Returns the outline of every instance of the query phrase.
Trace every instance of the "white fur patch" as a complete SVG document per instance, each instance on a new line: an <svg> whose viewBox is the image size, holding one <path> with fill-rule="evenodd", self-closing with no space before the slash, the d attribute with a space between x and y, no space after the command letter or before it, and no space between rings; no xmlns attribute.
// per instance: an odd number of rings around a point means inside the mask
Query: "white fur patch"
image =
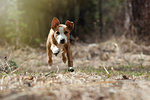
<svg viewBox="0 0 150 100"><path fill-rule="evenodd" d="M73 69L73 67L69 67L69 69Z"/></svg>
<svg viewBox="0 0 150 100"><path fill-rule="evenodd" d="M59 52L59 48L57 48L56 46L52 48L52 52L54 53L58 53Z"/></svg>
<svg viewBox="0 0 150 100"><path fill-rule="evenodd" d="M60 34L64 34L64 28L63 27L59 27L59 30Z"/></svg>
<svg viewBox="0 0 150 100"><path fill-rule="evenodd" d="M64 27L59 27L59 29L58 29L60 34L56 37L56 41L57 41L59 45L60 43L60 42L63 38L65 41L66 44L67 42L67 38L65 34L64 33Z"/></svg>

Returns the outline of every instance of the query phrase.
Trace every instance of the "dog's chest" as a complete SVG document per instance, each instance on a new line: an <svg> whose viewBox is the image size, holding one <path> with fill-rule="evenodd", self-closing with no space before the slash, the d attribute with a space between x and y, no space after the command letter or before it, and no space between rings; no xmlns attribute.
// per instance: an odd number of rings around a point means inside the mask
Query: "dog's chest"
<svg viewBox="0 0 150 100"><path fill-rule="evenodd" d="M57 47L61 50L59 51L63 51L64 45L65 44L57 44Z"/></svg>

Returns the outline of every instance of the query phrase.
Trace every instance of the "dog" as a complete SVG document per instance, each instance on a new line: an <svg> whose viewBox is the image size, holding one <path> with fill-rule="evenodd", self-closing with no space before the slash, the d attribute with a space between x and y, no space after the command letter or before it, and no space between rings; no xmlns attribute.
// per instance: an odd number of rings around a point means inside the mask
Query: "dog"
<svg viewBox="0 0 150 100"><path fill-rule="evenodd" d="M73 66L73 62L72 53L70 47L70 34L74 27L74 23L68 20L64 23L66 24L60 24L60 21L55 17L54 17L51 23L51 28L47 39L46 48L48 56L48 63L51 67L52 63L52 55L54 54L56 57L61 51L62 57L62 59L65 64L68 59L68 71L72 72L74 71ZM66 57L67 54L67 59Z"/></svg>

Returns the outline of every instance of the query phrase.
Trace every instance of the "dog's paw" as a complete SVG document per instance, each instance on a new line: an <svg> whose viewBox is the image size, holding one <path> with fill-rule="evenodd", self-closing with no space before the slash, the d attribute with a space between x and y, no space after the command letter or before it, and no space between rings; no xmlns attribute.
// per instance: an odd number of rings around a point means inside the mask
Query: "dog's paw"
<svg viewBox="0 0 150 100"><path fill-rule="evenodd" d="M74 72L74 71L73 67L69 67L68 70L70 72Z"/></svg>
<svg viewBox="0 0 150 100"><path fill-rule="evenodd" d="M55 46L52 50L53 53L56 57L59 53L59 48L58 48Z"/></svg>

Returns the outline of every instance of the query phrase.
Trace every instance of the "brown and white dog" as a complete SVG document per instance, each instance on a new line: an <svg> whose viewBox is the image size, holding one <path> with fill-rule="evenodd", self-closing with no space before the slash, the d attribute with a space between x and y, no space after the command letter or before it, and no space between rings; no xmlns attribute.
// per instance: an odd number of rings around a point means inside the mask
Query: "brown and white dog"
<svg viewBox="0 0 150 100"><path fill-rule="evenodd" d="M54 17L51 23L51 27L48 37L46 45L48 56L48 61L49 65L52 65L52 55L53 53L56 57L58 53L61 52L62 54L62 59L65 64L68 58L68 67L69 69L67 70L73 72L74 71L73 67L73 63L72 54L70 47L70 33L73 29L74 27L74 23L67 20L65 24L60 24L60 21L55 17ZM66 59L66 55L67 53L67 57Z"/></svg>

